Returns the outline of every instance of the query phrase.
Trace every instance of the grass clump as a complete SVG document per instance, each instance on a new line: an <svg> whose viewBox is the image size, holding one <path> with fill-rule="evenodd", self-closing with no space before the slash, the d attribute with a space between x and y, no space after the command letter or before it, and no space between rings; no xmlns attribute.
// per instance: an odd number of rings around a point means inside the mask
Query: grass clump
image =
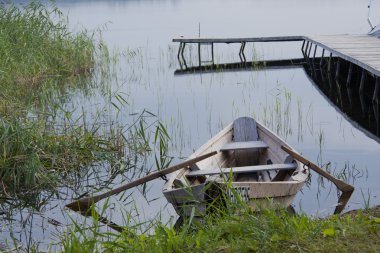
<svg viewBox="0 0 380 253"><path fill-rule="evenodd" d="M97 162L107 160L109 161L117 158L117 154L121 153L123 147L120 140L116 139L111 139L100 135L95 131L87 130L82 127L70 127L66 128L64 133L56 131L46 126L45 122L37 121L20 121L16 119L8 120L2 118L0 122L0 181L4 192L25 191L25 190L32 191L34 187L55 187L60 175L64 175L71 171L75 171L86 166L93 165Z"/></svg>
<svg viewBox="0 0 380 253"><path fill-rule="evenodd" d="M122 134L118 127L110 125L108 131L103 131L95 122L91 122L92 127L85 121L86 115L85 111L74 116L66 110L65 105L70 99L70 91L75 90L88 92L87 88L96 88L95 83L101 88L102 84L93 78L96 68L102 68L101 73L107 75L101 65L108 64L109 51L101 41L97 41L94 34L86 31L74 33L69 30L68 21L54 4L47 6L41 3L33 1L25 4L0 3L0 87L2 91L0 97L0 186L1 192L0 197L8 197L14 193L41 188L56 186L59 178L73 171L77 171L87 166L97 165L102 162L113 163L116 152L123 152ZM98 121L102 120L100 115Z"/></svg>
<svg viewBox="0 0 380 253"><path fill-rule="evenodd" d="M66 77L89 72L93 65L94 61L93 57L94 45L92 37L85 32L73 33L69 31L67 22L58 8L53 6L47 7L38 2L32 2L22 7L10 4L0 4L0 24L1 28L0 39L0 59L1 81L2 85L15 85L33 88L38 87L44 83L43 81L54 77Z"/></svg>
<svg viewBox="0 0 380 253"><path fill-rule="evenodd" d="M259 213L253 213L249 209L238 216L228 214L215 218L209 218L198 224L186 225L177 230L173 227L158 223L154 225L155 231L152 235L138 233L131 228L125 228L127 232L118 235L91 230L86 236L84 230L78 228L81 235L72 231L64 237L62 243L63 247L62 252L186 252L379 252L380 248L379 236L380 228L380 218L374 216L370 213L359 212L354 215L339 216L335 215L325 219L312 218L305 215L293 215L283 211L277 211L265 210Z"/></svg>

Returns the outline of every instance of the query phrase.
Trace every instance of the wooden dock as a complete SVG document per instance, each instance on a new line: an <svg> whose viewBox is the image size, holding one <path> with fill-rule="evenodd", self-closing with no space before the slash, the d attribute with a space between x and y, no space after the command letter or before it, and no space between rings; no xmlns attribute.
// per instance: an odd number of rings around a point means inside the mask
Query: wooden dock
<svg viewBox="0 0 380 253"><path fill-rule="evenodd" d="M300 41L304 41L304 36L281 36L279 37L257 37L235 38L186 38L182 37L178 38L175 38L171 41L180 43L177 57L179 60L181 55L184 60L184 51L186 44L194 43L198 44L198 50L199 68L202 64L201 55L201 45L211 45L211 55L212 59L211 62L214 63L214 44L224 43L225 44L233 44L237 43L241 44L239 52L239 56L242 61L246 61L244 54L244 50L247 43L252 42L250 43L261 42L287 42Z"/></svg>
<svg viewBox="0 0 380 253"><path fill-rule="evenodd" d="M245 62L244 50L247 43L268 42L288 42L303 41L301 50L307 62L314 65L316 58L320 59L319 66L327 65L328 71L332 73L334 71L336 77L340 75L342 63L349 63L346 85L350 85L353 73L353 68L361 68L361 73L359 91L363 92L366 78L370 75L374 80L374 85L372 97L373 101L377 100L380 92L380 38L368 35L327 35L323 36L291 36L269 37L235 38L186 38L182 37L173 39L173 42L179 42L178 59L180 62L180 56L184 61L184 50L187 43L194 43L198 44L198 53L199 67L202 67L201 52L201 45L211 45L212 64L214 64L214 50L213 45L216 43L241 43L239 55L242 62ZM321 55L316 55L318 46L321 48ZM332 60L337 58L339 60Z"/></svg>
<svg viewBox="0 0 380 253"><path fill-rule="evenodd" d="M371 73L375 74L376 76L380 76L380 39L376 37L367 35L330 35L328 36L313 36L305 37L305 40L326 50L339 57L356 65L357 65Z"/></svg>

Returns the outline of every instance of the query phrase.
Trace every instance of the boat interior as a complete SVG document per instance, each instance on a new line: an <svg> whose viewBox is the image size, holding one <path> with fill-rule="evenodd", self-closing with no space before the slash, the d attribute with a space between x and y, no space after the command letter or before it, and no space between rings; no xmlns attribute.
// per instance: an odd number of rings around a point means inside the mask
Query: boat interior
<svg viewBox="0 0 380 253"><path fill-rule="evenodd" d="M237 119L228 127L199 149L193 156L199 155L204 152L208 152L212 150L218 150L220 151L216 156L200 162L188 169L178 175L174 181L174 188L178 188L191 185L193 186L204 183L207 181L229 181L232 174L232 182L264 182L287 181L292 180L293 177L302 170L301 166L296 162L285 152L280 147L286 144L274 134L259 124L253 119L248 117L242 117Z"/></svg>

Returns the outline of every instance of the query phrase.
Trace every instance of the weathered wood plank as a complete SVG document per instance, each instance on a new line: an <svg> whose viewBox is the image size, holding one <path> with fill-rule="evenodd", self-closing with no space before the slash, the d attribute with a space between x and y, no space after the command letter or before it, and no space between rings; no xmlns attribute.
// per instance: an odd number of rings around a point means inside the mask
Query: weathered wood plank
<svg viewBox="0 0 380 253"><path fill-rule="evenodd" d="M228 143L221 148L220 151L239 150L247 150L258 149L267 148L269 147L265 142L261 141L249 141L245 142L234 142Z"/></svg>
<svg viewBox="0 0 380 253"><path fill-rule="evenodd" d="M247 166L238 167L224 168L220 168L203 170L193 171L190 172L185 176L190 177L209 175L228 174L232 171L234 173L247 173L258 172L274 170L293 170L297 168L297 164L295 163L290 163L286 164L271 164L267 165Z"/></svg>
<svg viewBox="0 0 380 253"><path fill-rule="evenodd" d="M278 36L276 37L260 37L232 38L186 38L182 37L178 38L175 38L171 41L175 42L190 43L232 43L253 42L276 42L297 41L303 41L305 37L301 36Z"/></svg>
<svg viewBox="0 0 380 253"><path fill-rule="evenodd" d="M316 44L326 50L330 51L332 54L357 65L377 76L380 76L380 69L379 65L380 61L380 40L379 38L367 35L328 35L326 36L314 36L306 37L306 40L310 41L311 43Z"/></svg>
<svg viewBox="0 0 380 253"><path fill-rule="evenodd" d="M378 66L377 57L380 59L380 39L376 37L368 35L353 35L344 34L340 35L333 35L307 36L287 36L265 37L253 37L231 38L186 38L182 37L173 39L173 42L188 43L235 43L258 42L280 42L301 41L305 40L319 47L332 53L332 54L357 65L371 73L377 76L380 76L380 67Z"/></svg>
<svg viewBox="0 0 380 253"><path fill-rule="evenodd" d="M256 123L252 118L248 117L241 117L237 119L236 119L233 124L233 131L234 139L233 137L234 142L239 142L256 141L258 140L258 136Z"/></svg>

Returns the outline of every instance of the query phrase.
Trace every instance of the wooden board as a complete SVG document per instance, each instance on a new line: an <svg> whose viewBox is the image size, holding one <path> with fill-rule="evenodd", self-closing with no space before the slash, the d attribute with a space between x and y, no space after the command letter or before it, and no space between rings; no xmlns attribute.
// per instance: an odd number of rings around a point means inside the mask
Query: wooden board
<svg viewBox="0 0 380 253"><path fill-rule="evenodd" d="M324 36L313 36L305 37L306 40L323 48L329 51L333 54L343 59L353 63L365 69L376 76L380 76L380 39L376 37L368 35L326 35Z"/></svg>
<svg viewBox="0 0 380 253"><path fill-rule="evenodd" d="M257 129L255 120L251 118L247 117L240 117L233 122L233 142L239 142L258 141L258 136ZM258 151L250 151L240 150L235 151L236 166L243 166L254 165L258 164L258 159L259 155Z"/></svg>
<svg viewBox="0 0 380 253"><path fill-rule="evenodd" d="M203 170L193 171L190 172L185 176L190 177L199 176L210 175L227 174L231 172L236 173L248 173L265 171L276 170L293 170L297 168L297 164L293 163L290 163L286 164L271 164L267 165L247 166L238 167L224 168L220 168Z"/></svg>
<svg viewBox="0 0 380 253"><path fill-rule="evenodd" d="M225 144L220 150L220 151L239 150L247 150L268 148L269 147L265 142L261 141L247 141L245 142L233 142Z"/></svg>
<svg viewBox="0 0 380 253"><path fill-rule="evenodd" d="M183 37L175 38L172 40L173 42L190 43L232 43L253 42L276 42L297 41L303 41L305 37L301 36L279 36L275 37L258 37L226 38L187 38Z"/></svg>

